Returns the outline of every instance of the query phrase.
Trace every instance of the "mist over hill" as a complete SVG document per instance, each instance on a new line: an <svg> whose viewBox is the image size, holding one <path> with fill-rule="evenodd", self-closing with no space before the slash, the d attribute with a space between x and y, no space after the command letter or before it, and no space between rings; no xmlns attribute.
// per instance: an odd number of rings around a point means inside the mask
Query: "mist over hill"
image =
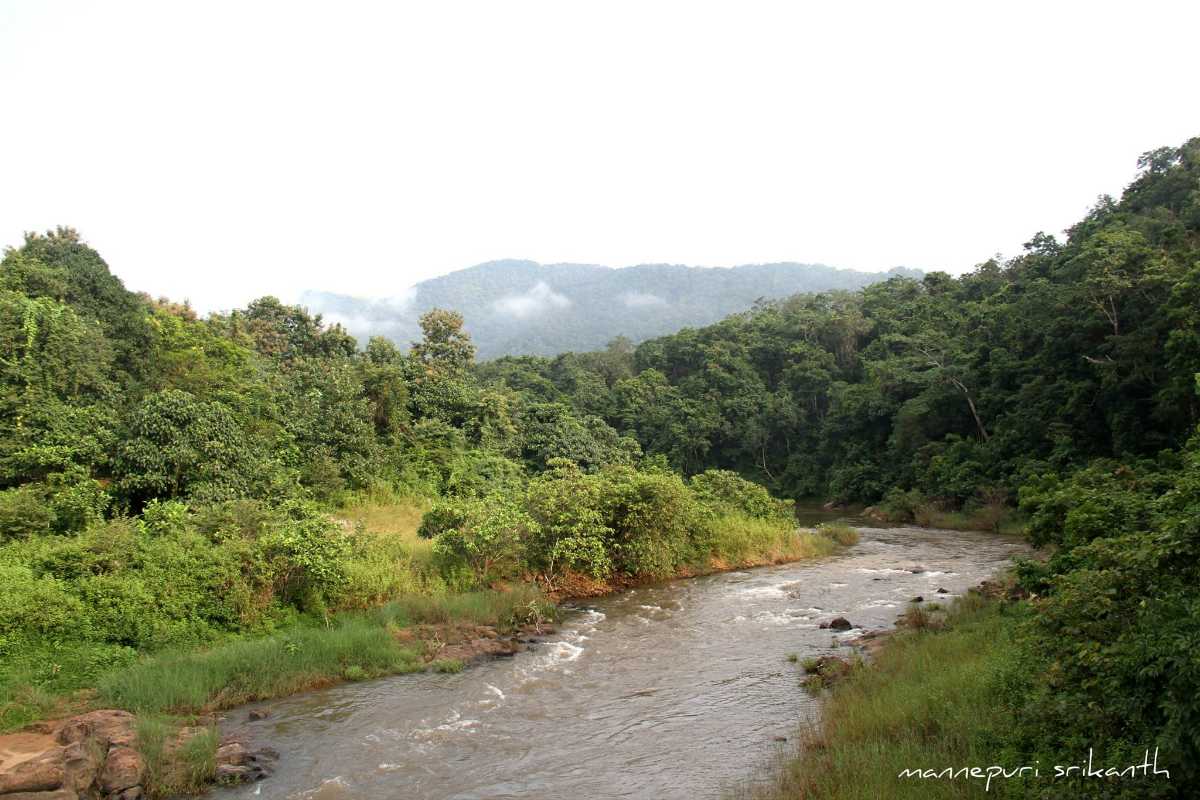
<svg viewBox="0 0 1200 800"><path fill-rule="evenodd" d="M636 342L692 326L706 325L750 307L756 300L837 289L852 290L899 275L920 276L920 271L898 267L886 272L868 273L816 264L780 263L711 268L658 264L616 269L604 266L575 264L543 265L532 261L504 260L485 263L420 283L398 296L380 299L361 298L321 291L306 291L301 302L330 322L339 322L360 339L380 334L403 346L420 337L418 316L433 308L448 308L462 313L481 360L507 355L544 355L598 349L621 334Z"/></svg>

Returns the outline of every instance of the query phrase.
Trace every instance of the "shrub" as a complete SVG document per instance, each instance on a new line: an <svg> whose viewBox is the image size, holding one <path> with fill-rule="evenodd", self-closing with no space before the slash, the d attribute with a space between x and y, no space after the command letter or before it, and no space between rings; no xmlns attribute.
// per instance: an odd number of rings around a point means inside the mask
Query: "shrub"
<svg viewBox="0 0 1200 800"><path fill-rule="evenodd" d="M629 468L612 468L599 474L601 512L607 526L611 528L612 554L615 569L629 575L662 576L672 574L684 563L709 554L703 535L706 531L696 499L678 475L663 473L642 473Z"/></svg>
<svg viewBox="0 0 1200 800"><path fill-rule="evenodd" d="M711 509L735 509L752 518L791 521L795 518L793 501L776 499L761 485L748 481L729 470L708 470L691 478L690 486L698 501Z"/></svg>
<svg viewBox="0 0 1200 800"><path fill-rule="evenodd" d="M47 503L44 491L37 483L0 491L0 542L12 539L19 539L49 532L54 521L54 515Z"/></svg>
<svg viewBox="0 0 1200 800"><path fill-rule="evenodd" d="M471 570L477 583L484 584L490 578L496 578L514 574L521 564L525 542L537 535L537 525L524 509L517 498L504 495L490 495L483 498L461 499L444 503L438 511L435 522L428 527L440 527L434 542L434 553L451 569L460 564ZM455 522L453 526L444 526L451 521Z"/></svg>
<svg viewBox="0 0 1200 800"><path fill-rule="evenodd" d="M287 508L287 518L259 541L259 555L274 585L275 594L285 602L296 604L308 611L322 612L326 601L346 582L343 560L349 551L349 543L340 528L310 504L292 501Z"/></svg>
<svg viewBox="0 0 1200 800"><path fill-rule="evenodd" d="M602 489L599 479L585 474L573 463L560 459L552 459L550 470L531 481L526 496L527 510L537 525L526 552L527 563L534 569L552 575L566 567L598 578L611 574L613 563L608 548L614 531L607 525L601 509Z"/></svg>
<svg viewBox="0 0 1200 800"><path fill-rule="evenodd" d="M81 531L94 524L101 522L111 503L111 499L107 492L79 466L63 472L50 474L46 481L49 507L53 516L53 529L60 534Z"/></svg>

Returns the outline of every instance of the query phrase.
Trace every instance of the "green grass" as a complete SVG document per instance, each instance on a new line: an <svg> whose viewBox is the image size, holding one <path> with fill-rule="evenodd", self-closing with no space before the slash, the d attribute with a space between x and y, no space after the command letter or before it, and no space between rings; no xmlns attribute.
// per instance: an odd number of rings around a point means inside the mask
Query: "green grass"
<svg viewBox="0 0 1200 800"><path fill-rule="evenodd" d="M181 721L160 715L140 715L136 723L137 747L146 764L145 791L152 798L157 798L200 793L211 783L216 767L216 753L219 743L219 733L215 727L206 727L198 730L180 742Z"/></svg>
<svg viewBox="0 0 1200 800"><path fill-rule="evenodd" d="M816 532L829 538L841 546L849 546L855 544L859 541L859 535L857 530L848 525L840 523L822 523L815 528Z"/></svg>
<svg viewBox="0 0 1200 800"><path fill-rule="evenodd" d="M917 524L926 527L961 530L991 532L1009 535L1020 535L1024 530L1026 521L1023 515L1011 508L1001 507L984 506L958 511L946 511L931 507L920 510L914 514Z"/></svg>
<svg viewBox="0 0 1200 800"><path fill-rule="evenodd" d="M830 555L838 549L839 544L832 538L817 531L798 529L788 521L755 518L740 514L727 514L718 518L713 525L712 555L715 560L730 566L748 565L800 560Z"/></svg>
<svg viewBox="0 0 1200 800"><path fill-rule="evenodd" d="M406 627L410 625L464 623L496 626L503 630L510 630L520 625L553 619L555 612L554 606L546 601L536 587L526 584L516 584L507 591L490 590L436 595L409 595L398 598L370 612L369 616L379 624L385 626Z"/></svg>
<svg viewBox="0 0 1200 800"><path fill-rule="evenodd" d="M923 780L898 778L904 769L997 764L997 733L1005 723L998 678L1010 665L1018 613L971 595L955 605L947 631L900 633L881 651L871 666L857 669L829 692L820 721L801 733L797 751L778 764L767 785L747 786L735 791L733 797L763 800L802 798L829 800L878 800L882 798L911 798L915 800L996 796L997 786L985 795L983 780Z"/></svg>
<svg viewBox="0 0 1200 800"><path fill-rule="evenodd" d="M400 647L387 629L363 617L346 618L327 628L296 628L288 632L259 639L229 642L205 650L154 655L103 677L97 686L99 704L140 713L152 712L191 713L234 706L252 701L289 694L339 678L348 668L357 667L370 677L422 668L418 652Z"/></svg>
<svg viewBox="0 0 1200 800"><path fill-rule="evenodd" d="M374 607L402 595L445 591L445 586L433 563L432 542L416 535L423 515L431 503L423 498L396 497L380 490L352 496L335 517L354 532L352 553L343 566L348 580L336 600L336 607L343 609L365 609Z"/></svg>
<svg viewBox="0 0 1200 800"><path fill-rule="evenodd" d="M553 611L533 587L520 586L511 591L482 591L455 595L403 597L369 613L341 615L328 627L301 626L264 638L227 642L203 650L156 654L105 675L98 683L96 700L102 705L143 713L192 713L227 708L253 701L286 695L338 680L358 680L425 669L421 651L416 645L402 645L393 634L396 629L418 624L463 623L509 627L550 617Z"/></svg>

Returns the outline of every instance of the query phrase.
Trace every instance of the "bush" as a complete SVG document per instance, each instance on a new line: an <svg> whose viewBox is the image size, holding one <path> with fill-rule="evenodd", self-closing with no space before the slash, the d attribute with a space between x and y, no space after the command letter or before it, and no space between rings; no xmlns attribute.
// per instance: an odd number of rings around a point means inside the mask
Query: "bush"
<svg viewBox="0 0 1200 800"><path fill-rule="evenodd" d="M699 504L678 475L666 473L642 473L629 468L610 468L599 475L601 513L611 533L611 551L615 569L625 574L637 576L666 576L674 573L682 565L708 555L707 527L703 521Z"/></svg>
<svg viewBox="0 0 1200 800"><path fill-rule="evenodd" d="M553 459L550 470L531 481L526 496L527 510L537 526L526 552L527 563L534 569L552 576L567 568L598 578L606 577L614 570L609 548L614 531L607 525L602 509L602 487L599 479L585 474L573 463L560 459Z"/></svg>
<svg viewBox="0 0 1200 800"><path fill-rule="evenodd" d="M428 527L422 522L422 531L437 530L433 551L452 572L460 564L471 571L477 584L483 585L490 579L514 575L522 564L525 543L537 535L537 524L524 509L518 499L504 495L490 495L483 498L446 501L429 513L435 517Z"/></svg>
<svg viewBox="0 0 1200 800"><path fill-rule="evenodd" d="M314 506L299 501L287 505L287 518L259 541L259 556L271 579L275 593L283 602L295 604L307 611L323 613L326 603L346 582L344 560L350 548L346 537L340 528Z"/></svg>
<svg viewBox="0 0 1200 800"><path fill-rule="evenodd" d="M761 485L748 481L729 470L709 470L691 477L690 486L698 501L711 509L736 509L750 517L760 519L777 519L785 521L795 521L794 501L776 499Z"/></svg>
<svg viewBox="0 0 1200 800"><path fill-rule="evenodd" d="M54 516L46 501L44 492L36 483L0 491L0 542L12 539L20 539L49 532L54 521Z"/></svg>

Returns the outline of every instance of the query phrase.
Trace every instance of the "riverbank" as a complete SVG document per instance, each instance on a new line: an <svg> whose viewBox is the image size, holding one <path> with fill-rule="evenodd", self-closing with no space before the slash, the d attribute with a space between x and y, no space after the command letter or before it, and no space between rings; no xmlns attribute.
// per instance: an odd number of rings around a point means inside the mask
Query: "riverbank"
<svg viewBox="0 0 1200 800"><path fill-rule="evenodd" d="M407 594L371 609L351 609L301 621L266 636L234 639L202 648L150 654L102 674L94 684L65 696L43 698L40 705L25 706L25 730L41 710L39 730L54 726L53 718L99 709L132 712L160 733L148 739L142 761L161 764L139 786L151 797L192 790L212 780L218 765L213 758L199 757L195 766L181 770L175 758L192 752L185 748L163 748L160 743L176 736L170 730L212 727L212 714L258 700L268 700L331 685L417 671L456 672L479 659L512 655L540 637L552 634L557 602L611 593L652 581L646 577L615 576L602 581L568 573L553 585L517 582L484 591ZM724 521L712 556L705 562L691 563L668 579L828 556L855 540L854 531L835 527L780 533L778 527L748 519ZM404 538L410 557L403 566L413 571L411 553L422 545L415 535L414 515L390 515L382 508L358 508L346 520L365 541L363 549L395 550ZM373 567L380 593L387 589L382 571ZM0 749L15 738L0 736Z"/></svg>
<svg viewBox="0 0 1200 800"><path fill-rule="evenodd" d="M987 779L936 780L901 776L908 770L995 764L1001 753L1006 715L1004 676L1016 668L1018 625L1031 611L1027 603L1006 601L986 583L983 592L975 589L944 610L911 610L896 631L870 641L870 660L850 670L831 687L823 702L820 718L801 730L792 748L771 767L769 775L732 793L735 800L877 800L881 797L920 800L996 796L1016 784L987 786Z"/></svg>
<svg viewBox="0 0 1200 800"><path fill-rule="evenodd" d="M221 730L283 753L280 769L261 790L263 796L335 795L350 800L390 796L398 785L411 795L436 800L467 796L585 797L608 800L624 797L705 798L755 769L776 748L776 737L791 736L797 720L815 713L818 701L797 690L797 661L845 653L863 631L888 629L914 596L946 598L962 594L1026 549L1021 543L985 534L889 527L863 529L860 543L832 557L651 584L574 604L544 643L510 659L491 659L456 675L423 674L340 686L270 702L268 720L250 721L256 705L229 715ZM225 800L255 800L256 785L221 794ZM846 617L856 628L845 631L822 627L837 617Z"/></svg>

